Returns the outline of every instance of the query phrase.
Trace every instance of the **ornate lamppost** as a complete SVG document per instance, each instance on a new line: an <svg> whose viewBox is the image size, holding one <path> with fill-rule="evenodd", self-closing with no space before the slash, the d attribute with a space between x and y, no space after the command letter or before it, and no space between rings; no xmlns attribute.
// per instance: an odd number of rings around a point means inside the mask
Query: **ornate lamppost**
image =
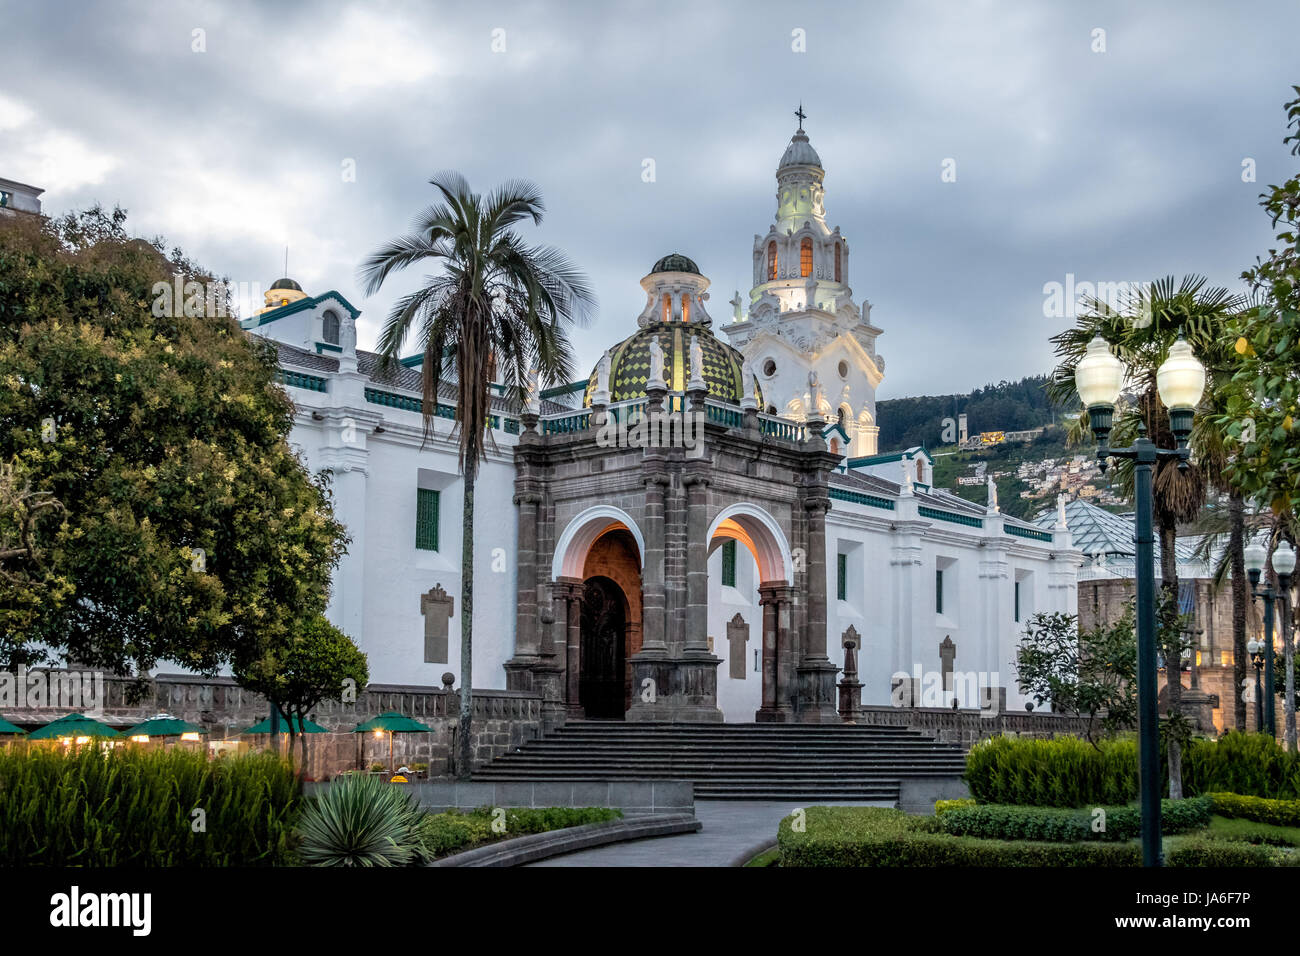
<svg viewBox="0 0 1300 956"><path fill-rule="evenodd" d="M1258 728L1276 738L1275 702L1273 664L1274 604L1275 600L1284 598L1289 589L1290 577L1295 570L1296 556L1287 541L1280 541L1272 556L1273 569L1278 575L1279 589L1276 593L1270 584L1259 587L1263 570L1268 563L1269 557L1266 547L1258 542L1253 542L1244 549L1244 560L1252 590L1252 598L1262 598L1264 602L1264 624L1265 636L1261 648L1264 660L1264 685L1267 689L1263 704L1263 719ZM1285 623L1281 639L1287 640Z"/></svg>
<svg viewBox="0 0 1300 956"><path fill-rule="evenodd" d="M1129 448L1113 449L1108 446L1115 407L1128 371L1111 351L1107 342L1098 335L1090 343L1075 372L1076 389L1088 410L1091 428L1098 443L1097 458L1104 472L1109 457L1126 458L1134 461L1138 671L1139 776L1141 804L1141 832L1144 866L1161 866L1160 805L1161 774L1158 722L1152 475L1154 466L1161 457L1177 457L1179 470L1186 470L1190 451L1188 444L1196 407L1204 390L1206 371L1181 336L1170 349L1167 359L1157 370L1156 383L1160 399L1169 410L1171 429L1178 443L1175 450L1159 449L1146 435L1141 425L1138 437Z"/></svg>

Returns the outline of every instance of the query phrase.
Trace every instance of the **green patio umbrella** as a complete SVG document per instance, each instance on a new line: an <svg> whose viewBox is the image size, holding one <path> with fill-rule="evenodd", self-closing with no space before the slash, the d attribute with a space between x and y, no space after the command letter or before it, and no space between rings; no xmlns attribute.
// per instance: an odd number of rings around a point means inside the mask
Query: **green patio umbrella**
<svg viewBox="0 0 1300 956"><path fill-rule="evenodd" d="M33 740L86 737L120 737L118 731L95 719L79 713L70 713L54 720L31 733L28 738Z"/></svg>
<svg viewBox="0 0 1300 956"><path fill-rule="evenodd" d="M26 735L25 731L0 717L0 735Z"/></svg>
<svg viewBox="0 0 1300 956"><path fill-rule="evenodd" d="M204 732L202 727L164 713L160 713L125 732L128 737L142 736L151 737L179 736L185 734L200 734Z"/></svg>
<svg viewBox="0 0 1300 956"><path fill-rule="evenodd" d="M387 732L390 745L390 773L393 772L393 734L400 732L432 732L431 728L413 719L394 711L389 711L381 714L367 721L360 724L354 729L354 733Z"/></svg>
<svg viewBox="0 0 1300 956"><path fill-rule="evenodd" d="M300 725L298 718L292 718L293 733L329 733L328 729L321 726L309 720L303 720ZM269 717L259 723L239 733L242 735L267 734L271 732ZM282 718L280 722L281 733L289 734L288 721Z"/></svg>

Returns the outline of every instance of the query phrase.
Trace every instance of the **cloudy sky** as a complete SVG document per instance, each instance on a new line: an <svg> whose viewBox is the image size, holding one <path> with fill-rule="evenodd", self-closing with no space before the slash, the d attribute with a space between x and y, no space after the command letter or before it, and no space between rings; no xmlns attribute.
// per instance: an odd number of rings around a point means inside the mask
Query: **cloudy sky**
<svg viewBox="0 0 1300 956"><path fill-rule="evenodd" d="M766 231L774 211L774 170L804 103L807 130L825 165L827 218L851 240L854 296L871 301L888 367L880 398L961 390L1050 368L1049 337L1069 320L1044 314L1046 282L1140 282L1168 273L1200 272L1230 287L1272 237L1256 195L1300 166L1285 149L1283 103L1300 79L1300 4L1293 2L816 2L384 3L86 2L0 0L0 176L43 186L46 212L121 203L137 233L163 235L215 271L263 289L281 274L287 244L290 274L312 293L336 288L361 309L360 342L371 347L389 304L420 279L412 274L367 300L356 282L357 262L434 198L426 180L438 170L459 169L479 189L519 176L539 183L550 212L531 237L563 248L594 281L600 312L578 348L584 377L602 349L632 331L645 298L637 283L655 259L672 250L692 256L712 280L714 321L727 321L732 291L750 287L753 234ZM955 160L956 182L941 181L945 160ZM645 159L654 159L654 182L642 181Z"/></svg>

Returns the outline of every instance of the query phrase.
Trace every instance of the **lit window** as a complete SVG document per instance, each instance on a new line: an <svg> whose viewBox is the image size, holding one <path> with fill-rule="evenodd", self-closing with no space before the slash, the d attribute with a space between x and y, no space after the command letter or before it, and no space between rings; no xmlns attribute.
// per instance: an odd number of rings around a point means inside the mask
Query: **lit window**
<svg viewBox="0 0 1300 956"><path fill-rule="evenodd" d="M683 295L682 302L682 322L690 322L690 302L689 297Z"/></svg>
<svg viewBox="0 0 1300 956"><path fill-rule="evenodd" d="M808 277L812 275L813 263L813 258L812 241L810 237L805 237L801 242L800 260L801 264L801 277Z"/></svg>
<svg viewBox="0 0 1300 956"><path fill-rule="evenodd" d="M662 321L666 323L670 321L671 317L671 302L669 294L664 294L662 298L662 310L663 316Z"/></svg>
<svg viewBox="0 0 1300 956"><path fill-rule="evenodd" d="M777 248L775 242L770 242L768 248L768 280L775 280L777 276L778 261L777 256Z"/></svg>

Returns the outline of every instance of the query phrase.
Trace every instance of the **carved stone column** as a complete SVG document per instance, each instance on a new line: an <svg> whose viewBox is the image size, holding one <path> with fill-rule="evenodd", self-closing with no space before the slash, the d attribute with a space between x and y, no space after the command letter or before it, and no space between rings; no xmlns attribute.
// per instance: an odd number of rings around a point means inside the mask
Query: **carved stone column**
<svg viewBox="0 0 1300 956"><path fill-rule="evenodd" d="M505 665L508 689L526 691L534 690L532 671L540 660L540 640L538 630L538 612L536 563L538 506L541 499L535 492L523 491L514 496L518 520L517 567L517 609L515 631L515 655Z"/></svg>
<svg viewBox="0 0 1300 956"><path fill-rule="evenodd" d="M827 591L825 517L830 507L830 497L818 495L805 499L808 548L806 582L806 627L802 644L802 655L798 668L798 719L802 722L818 723L835 720L835 676L838 670L826 654Z"/></svg>
<svg viewBox="0 0 1300 956"><path fill-rule="evenodd" d="M793 620L795 588L783 581L760 583L760 604L763 609L762 667L762 705L755 718L758 722L786 722L793 719L796 690L796 670L793 649Z"/></svg>

